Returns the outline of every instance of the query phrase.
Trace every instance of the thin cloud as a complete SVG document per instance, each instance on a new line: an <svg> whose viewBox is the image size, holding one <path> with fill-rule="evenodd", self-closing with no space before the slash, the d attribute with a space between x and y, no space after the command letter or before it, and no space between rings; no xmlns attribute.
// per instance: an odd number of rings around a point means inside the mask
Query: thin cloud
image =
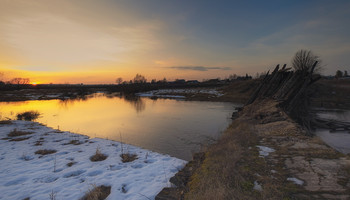
<svg viewBox="0 0 350 200"><path fill-rule="evenodd" d="M172 69L183 70L187 70L200 71L217 70L231 70L231 68L229 67L213 67L197 66L171 66L173 67L168 67Z"/></svg>

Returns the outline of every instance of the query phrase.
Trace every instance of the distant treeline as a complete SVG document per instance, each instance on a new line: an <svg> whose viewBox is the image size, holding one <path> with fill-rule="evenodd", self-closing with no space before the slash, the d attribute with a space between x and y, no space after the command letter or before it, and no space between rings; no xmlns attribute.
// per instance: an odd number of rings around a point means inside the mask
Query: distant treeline
<svg viewBox="0 0 350 200"><path fill-rule="evenodd" d="M119 92L128 94L160 89L188 88L197 87L218 87L223 86L235 81L248 80L252 79L252 77L247 75L245 76L238 76L232 77L225 79L211 79L200 82L196 80L191 80L177 79L176 81L168 82L163 80L161 81L156 81L152 80L151 82L141 81L136 81L124 82L117 84L100 84L96 85L88 84L90 85L78 84L42 84L34 85L26 83L25 84L19 83L5 83L0 81L0 90L5 91L17 90L28 89L44 89L67 90L75 90L81 93L85 93L85 91L89 91L91 89L99 89L110 92Z"/></svg>

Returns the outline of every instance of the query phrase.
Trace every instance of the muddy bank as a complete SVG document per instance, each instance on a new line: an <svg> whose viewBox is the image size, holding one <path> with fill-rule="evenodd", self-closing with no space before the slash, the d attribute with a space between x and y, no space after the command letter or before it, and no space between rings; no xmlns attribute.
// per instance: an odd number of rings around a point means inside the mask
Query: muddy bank
<svg viewBox="0 0 350 200"><path fill-rule="evenodd" d="M350 156L342 154L329 147L318 138L305 136L305 131L280 109L277 102L270 100L256 102L244 108L216 144L209 147L202 157L197 157L172 179L174 184L179 186L175 189L165 189L158 195L158 199L350 199ZM197 167L193 167L193 163L202 163ZM179 185L178 180L184 180Z"/></svg>

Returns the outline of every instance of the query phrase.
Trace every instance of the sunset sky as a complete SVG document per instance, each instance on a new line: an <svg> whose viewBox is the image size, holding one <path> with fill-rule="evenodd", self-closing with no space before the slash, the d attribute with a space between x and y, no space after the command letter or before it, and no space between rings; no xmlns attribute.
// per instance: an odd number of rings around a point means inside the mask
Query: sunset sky
<svg viewBox="0 0 350 200"><path fill-rule="evenodd" d="M30 78L32 82L49 83L115 83L116 77L121 77L125 80L131 80L137 72L143 75L149 80L166 78L172 80L177 78L192 79L224 78L235 73L241 75L250 74L254 76L257 72L267 71L277 64L289 64L295 52L301 49L310 49L323 60L324 74L334 74L337 69L350 71L350 1L330 0L277 1L191 0L70 0L0 0L0 72L4 73L0 80L6 80L16 77Z"/></svg>

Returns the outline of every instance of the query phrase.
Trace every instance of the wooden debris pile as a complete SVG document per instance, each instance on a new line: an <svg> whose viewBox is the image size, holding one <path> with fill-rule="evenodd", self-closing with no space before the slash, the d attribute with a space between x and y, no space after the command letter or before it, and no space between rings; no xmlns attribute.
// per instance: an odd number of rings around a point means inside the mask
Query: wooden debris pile
<svg viewBox="0 0 350 200"><path fill-rule="evenodd" d="M310 69L304 70L292 71L291 68L286 68L286 64L280 69L279 65L277 65L271 74L267 73L259 87L255 90L253 94L246 104L247 105L251 104L256 101L266 98L271 98L280 102L280 106L292 117L308 129L311 129L311 119L310 115L308 111L307 90L308 86L320 79L320 75L314 74L314 70L317 64L317 60Z"/></svg>

